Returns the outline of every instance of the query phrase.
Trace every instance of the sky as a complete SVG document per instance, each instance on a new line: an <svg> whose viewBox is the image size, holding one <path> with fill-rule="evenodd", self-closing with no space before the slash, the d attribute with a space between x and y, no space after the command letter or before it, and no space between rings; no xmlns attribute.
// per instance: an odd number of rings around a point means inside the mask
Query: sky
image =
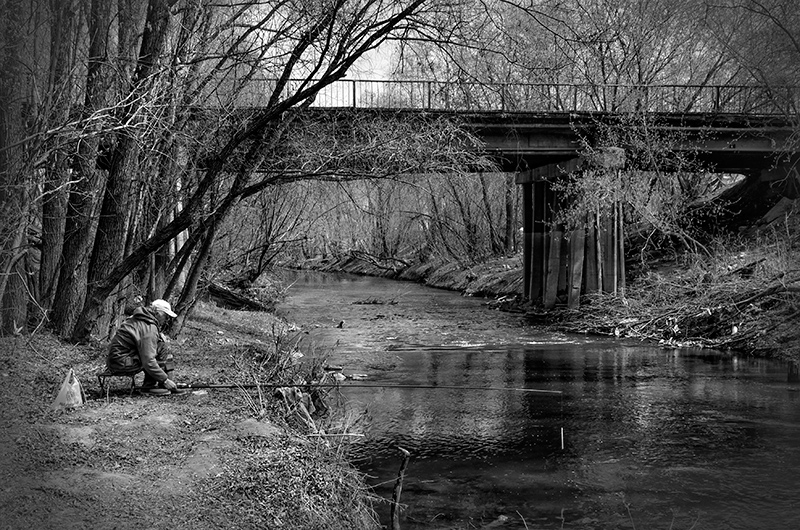
<svg viewBox="0 0 800 530"><path fill-rule="evenodd" d="M391 58L393 49L395 45L391 42L385 42L378 48L369 52L359 59L348 72L347 79L363 79L380 80L389 79L392 72Z"/></svg>

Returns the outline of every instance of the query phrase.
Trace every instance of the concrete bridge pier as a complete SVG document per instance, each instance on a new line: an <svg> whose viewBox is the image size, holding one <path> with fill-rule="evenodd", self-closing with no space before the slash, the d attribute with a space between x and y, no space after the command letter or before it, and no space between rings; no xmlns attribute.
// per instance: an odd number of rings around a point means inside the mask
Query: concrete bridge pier
<svg viewBox="0 0 800 530"><path fill-rule="evenodd" d="M623 292L625 287L625 270L622 208L618 201L611 201L599 211L585 213L585 222L567 231L563 224L557 222L557 215L564 202L552 185L567 175L582 168L592 167L615 171L624 163L624 153L619 150L599 161L575 158L563 163L548 165L519 173L515 182L522 186L523 202L523 242L524 296L531 304L551 309L558 305L566 305L571 308L579 307L581 296L601 290L610 293Z"/></svg>

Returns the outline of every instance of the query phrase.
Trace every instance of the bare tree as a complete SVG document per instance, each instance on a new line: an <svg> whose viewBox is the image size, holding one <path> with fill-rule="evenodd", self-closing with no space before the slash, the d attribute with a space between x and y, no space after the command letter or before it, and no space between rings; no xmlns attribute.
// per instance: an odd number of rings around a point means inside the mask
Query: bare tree
<svg viewBox="0 0 800 530"><path fill-rule="evenodd" d="M82 337L92 327L104 300L121 280L136 267L138 260L156 250L181 231L192 227L195 216L200 213L207 192L225 175L231 175L230 184L212 210L201 219L188 241L197 251L178 303L180 309L192 306L197 283L220 224L241 199L273 183L269 178L252 183L253 174L266 162L266 157L281 138L285 122L280 119L283 113L297 105L310 102L319 89L342 77L357 58L395 31L409 29L408 25L425 3L419 0L401 4L376 1L356 3L339 1L323 4L284 2L251 6L259 9L235 11L228 23L245 23L255 16L256 24L247 24L220 53L215 69L227 70L228 76L219 82L230 82L230 75L241 75L249 81L258 73L278 74L267 93L269 97L245 119L233 124L221 147L207 156L207 164L193 194L186 200L183 210L168 224L159 229L112 269L94 286L72 338ZM203 87L216 81L211 71L198 86ZM238 162L232 169L229 165L231 158ZM207 61L209 57L198 57L195 61ZM293 84L294 77L302 80Z"/></svg>
<svg viewBox="0 0 800 530"><path fill-rule="evenodd" d="M641 87L652 85L695 85L695 92L684 91L685 101L681 102L688 107L703 93L702 86L737 82L743 79L742 70L729 55L722 53L723 45L707 33L701 15L704 7L703 0L546 0L534 3L517 0L485 0L470 4L460 14L464 21L453 29L459 33L458 45L433 41L412 41L401 47L400 76L428 76L438 80L458 82L465 99L503 101L504 109L529 108L535 101L537 107L571 111L577 100L583 110L630 111L648 104ZM654 111L660 101L651 97Z"/></svg>
<svg viewBox="0 0 800 530"><path fill-rule="evenodd" d="M5 116L10 136L3 138L4 174L41 193L33 204L29 195L2 204L21 204L18 220L34 213L42 249L35 300L46 308L56 332L77 339L86 337L102 314L110 312L109 296L123 299L131 281L149 286L149 296L164 295L158 289L181 289L179 307L190 307L200 275L220 227L240 201L282 182L321 176L311 171L297 171L278 161L293 110L312 105L319 90L345 76L356 60L388 39L427 35L436 28L430 23L451 9L455 3L435 0L327 0L321 3L298 0L260 0L211 2L206 0L125 0L115 3L96 0L22 2L27 11L11 0L5 0L8 13L37 13L43 16L5 19L4 39L30 43L33 57L4 56L3 97L10 97L31 73L33 91L25 96L34 118L26 121L21 112ZM19 230L3 232L3 292L8 282ZM9 163L24 148L30 155L21 167ZM15 217L11 210L3 210L4 222ZM168 277L154 270L166 267Z"/></svg>
<svg viewBox="0 0 800 530"><path fill-rule="evenodd" d="M737 64L744 74L748 83L766 87L766 91L761 95L772 97L773 109L783 109L787 118L796 119L798 111L797 94L795 88L800 80L800 18L795 3L787 0L706 0L703 21L710 36L715 39L724 54Z"/></svg>

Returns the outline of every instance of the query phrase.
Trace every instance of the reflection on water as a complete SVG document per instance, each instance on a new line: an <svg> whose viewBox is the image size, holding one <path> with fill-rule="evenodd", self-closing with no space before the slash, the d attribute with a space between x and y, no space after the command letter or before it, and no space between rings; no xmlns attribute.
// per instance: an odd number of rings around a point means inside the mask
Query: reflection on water
<svg viewBox="0 0 800 530"><path fill-rule="evenodd" d="M501 321L514 317L493 312L455 294L409 286L412 315L436 306L449 309L432 311L439 324L398 317L392 328L380 328L381 337L370 337L367 326L348 339L384 345L395 360L392 370L369 373L373 383L479 387L527 388L562 391L563 395L490 390L412 389L347 389L344 393L352 410L368 411L370 422L362 442L353 445L353 456L383 498L389 498L400 461L397 445L413 453L403 490L403 528L477 528L495 522L494 528L554 528L757 529L800 528L800 388L797 365L700 350L668 350L610 340L567 339L526 328L524 332ZM318 303L343 296L361 297L361 284L374 296L399 289L396 282L350 279L347 284L310 282L292 290L286 306L295 310L313 298L316 312L336 311L335 317L357 322L363 307L347 302ZM460 306L482 325L464 327L463 333L429 334L428 328L448 329ZM360 344L343 343L339 355L343 365ZM388 506L378 506L383 522L388 521ZM460 343L483 345L463 348ZM414 336L404 345L403 336Z"/></svg>
<svg viewBox="0 0 800 530"><path fill-rule="evenodd" d="M561 390L551 384L531 381L523 367L524 352L520 350L503 352L469 348L405 351L399 354L403 361L393 372L381 378L382 383L468 387L466 390L444 389L386 389L378 392L348 391L347 396L369 410L371 420L367 442L356 448L357 456L365 458L395 457L397 444L412 452L417 459L442 458L451 459L478 458L495 458L503 454L516 455L521 451L530 453L553 450L552 442L560 443L560 429L563 419L561 394L533 393L523 392L515 389ZM482 388L506 388L510 390L478 390Z"/></svg>
<svg viewBox="0 0 800 530"><path fill-rule="evenodd" d="M395 446L407 448L414 456L405 485L411 528L436 528L429 521L438 513L448 513L458 521L467 521L461 499L467 499L474 518L489 519L518 512L541 528L561 528L562 509L567 522L581 522L564 528L610 528L630 524L626 504L639 527L670 528L674 517L702 519L696 528L800 528L800 484L796 470L800 463L800 394L792 383L791 365L700 351L667 351L646 347L601 343L596 345L506 348L490 351L457 349L403 352L403 365L382 380L386 382L563 390L563 396L515 392L388 389L380 392L347 391L352 400L369 409L372 422L365 441L354 449L363 469L379 483L393 480L399 460ZM378 489L387 499L391 494L391 481ZM565 450L560 447L560 427L565 428ZM444 506L427 497L432 494L443 496Z"/></svg>

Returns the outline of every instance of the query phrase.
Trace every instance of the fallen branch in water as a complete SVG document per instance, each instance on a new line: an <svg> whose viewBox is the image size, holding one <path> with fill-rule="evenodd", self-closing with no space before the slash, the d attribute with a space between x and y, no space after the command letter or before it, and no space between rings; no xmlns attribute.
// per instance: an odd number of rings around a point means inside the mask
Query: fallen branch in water
<svg viewBox="0 0 800 530"><path fill-rule="evenodd" d="M406 450L398 446L398 450L403 454L403 458L394 487L391 506L391 526L392 530L400 530L399 516L400 508L399 502L405 473L409 463L410 457L410 453Z"/></svg>

